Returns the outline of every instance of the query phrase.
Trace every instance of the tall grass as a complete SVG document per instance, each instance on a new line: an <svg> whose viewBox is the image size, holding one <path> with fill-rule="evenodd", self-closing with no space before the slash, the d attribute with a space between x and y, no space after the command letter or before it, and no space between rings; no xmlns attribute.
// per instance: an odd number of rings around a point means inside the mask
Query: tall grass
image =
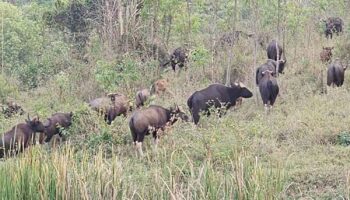
<svg viewBox="0 0 350 200"><path fill-rule="evenodd" d="M21 158L11 159L1 163L0 170L0 193L2 199L262 199L278 199L284 187L286 175L283 169L273 167L267 168L263 167L258 158L247 158L245 152L234 152L228 155L227 164L217 163L212 159L204 157L202 161L195 160L184 150L178 150L171 152L162 150L155 154L151 154L144 160L129 158L122 158L118 154L114 154L108 159L101 148L93 157L85 149L78 154L74 154L75 148L68 144L50 153L39 147L34 148L21 155Z"/></svg>

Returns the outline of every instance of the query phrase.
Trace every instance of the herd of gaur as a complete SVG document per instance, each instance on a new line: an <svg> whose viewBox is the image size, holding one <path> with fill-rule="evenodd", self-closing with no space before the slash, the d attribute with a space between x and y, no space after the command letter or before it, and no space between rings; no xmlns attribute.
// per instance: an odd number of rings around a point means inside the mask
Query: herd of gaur
<svg viewBox="0 0 350 200"><path fill-rule="evenodd" d="M167 88L169 80L161 79L154 82L151 89L143 89L137 92L135 98L135 105L136 109L131 116L129 120L129 127L131 132L133 143L141 157L143 154L142 149L142 145L145 135L152 134L156 146L157 145L160 133L168 127L180 119L187 122L191 119L177 106L168 108L156 105L151 105L146 108L142 108L152 95L167 92L171 93ZM26 119L24 123L20 123L16 125L10 130L3 134L0 140L0 158L20 152L29 146L36 143L36 132L40 133L39 138L39 144L48 143L55 134L61 136L61 128L68 128L72 123L73 112L69 113L55 113L44 121L40 121L38 117L31 118ZM187 100L187 105L192 116L192 121L197 125L202 114L209 116L212 108L223 108L219 114L220 116L228 109L242 102L242 98L251 98L254 94L245 86L240 82L227 86L220 84L212 84L202 90L194 92ZM264 106L267 113L274 104L279 93L279 87L277 82L278 74L283 74L285 69L286 59L283 53L284 50L277 41L273 40L267 45L267 61L256 69L256 84L259 89ZM109 124L118 116L122 115L126 116L129 111L132 111L133 106L125 95L116 93L110 93L103 97L89 101L89 106L103 116L105 121ZM339 59L332 60L332 51L333 47L323 47L320 56L320 60L325 63L329 63L327 74L327 86L333 85L340 86L344 83L344 73L346 68ZM175 72L177 65L180 69L185 66L188 59L186 50L180 47L174 50L170 57L169 61L163 64L163 66L170 64ZM334 33L338 34L343 30L343 21L338 17L330 17L325 21L325 37L331 39ZM6 103L2 108L2 112L6 118L11 117L14 113L24 114L23 108L11 101Z"/></svg>

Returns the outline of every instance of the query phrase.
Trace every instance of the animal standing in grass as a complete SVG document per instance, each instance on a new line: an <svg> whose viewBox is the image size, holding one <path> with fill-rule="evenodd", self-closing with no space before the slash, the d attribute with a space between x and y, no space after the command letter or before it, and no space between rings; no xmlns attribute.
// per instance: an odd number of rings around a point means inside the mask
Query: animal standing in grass
<svg viewBox="0 0 350 200"><path fill-rule="evenodd" d="M170 56L170 58L169 62L165 63L164 66L165 66L170 63L174 72L175 72L176 68L177 65L180 69L184 67L188 59L187 52L188 51L184 48L180 47L178 48L176 48Z"/></svg>
<svg viewBox="0 0 350 200"><path fill-rule="evenodd" d="M325 24L325 30L324 32L327 39L332 39L333 35L333 33L337 33L335 34L338 35L343 31L343 27L344 23L342 19L338 17L330 17L326 19L328 20L323 20L323 21Z"/></svg>
<svg viewBox="0 0 350 200"><path fill-rule="evenodd" d="M272 74L275 78L276 74L276 68L277 62L271 59L268 59L265 63L259 66L256 70L256 85L258 85L260 80L261 80L263 76L262 72L266 71L267 70L272 71Z"/></svg>
<svg viewBox="0 0 350 200"><path fill-rule="evenodd" d="M332 56L332 51L334 47L323 47L323 49L320 54L320 59L323 63L327 63L331 60Z"/></svg>
<svg viewBox="0 0 350 200"><path fill-rule="evenodd" d="M109 124L118 116L122 115L126 116L127 112L131 110L131 106L129 104L127 97L121 94L114 93L110 93L105 97L98 98L91 101L90 100L89 106L90 104L91 108L97 111L103 115L106 122Z"/></svg>
<svg viewBox="0 0 350 200"><path fill-rule="evenodd" d="M140 106L144 106L144 103L149 99L150 95L150 93L148 89L143 89L139 91L136 94L135 100L136 99L135 103L137 108L142 107Z"/></svg>
<svg viewBox="0 0 350 200"><path fill-rule="evenodd" d="M327 75L327 84L328 86L335 85L338 87L342 86L344 82L344 77L345 71L347 67L342 64L339 59L336 59L335 61L328 66Z"/></svg>
<svg viewBox="0 0 350 200"><path fill-rule="evenodd" d="M55 135L57 134L61 137L62 137L61 133L60 128L68 128L72 123L72 119L73 113L71 112L69 113L56 113L54 114L44 122L45 130L43 133L40 133L39 142L41 144L45 143L44 142L44 138L46 143L50 142L51 138Z"/></svg>
<svg viewBox="0 0 350 200"><path fill-rule="evenodd" d="M35 144L35 136L36 132L40 132L40 133L44 132L45 128L43 124L39 119L40 118L36 117L31 120L28 114L28 120L27 118L26 123L22 123L18 124L12 128L12 129L1 136L0 141L0 158L4 157L4 156L9 154L21 152L25 149L32 144Z"/></svg>
<svg viewBox="0 0 350 200"><path fill-rule="evenodd" d="M269 70L266 70L262 72L263 77L259 81L259 89L262 100L267 113L274 104L276 100L277 96L279 92L279 87L277 83L277 81L275 77L272 76L273 72Z"/></svg>
<svg viewBox="0 0 350 200"><path fill-rule="evenodd" d="M278 41L272 40L269 44L267 48L267 55L268 59L271 59L279 62L275 64L278 64L278 72L282 74L283 74L284 69L286 61L285 56L283 53L284 51L282 47L276 42ZM282 60L282 54L284 58Z"/></svg>
<svg viewBox="0 0 350 200"><path fill-rule="evenodd" d="M153 105L145 109L136 111L131 117L129 122L129 126L132 136L134 145L135 145L140 155L143 156L142 145L145 135L152 134L154 139L155 147L157 146L159 138L158 131L163 131L166 125L171 125L177 121L180 118L187 122L188 118L183 112L182 113L178 107L174 108L167 109L160 106Z"/></svg>
<svg viewBox="0 0 350 200"><path fill-rule="evenodd" d="M220 84L213 84L202 90L194 92L188 99L187 104L192 115L194 123L198 124L200 117L200 112L205 112L208 117L210 115L209 108L213 106L215 108L219 108L223 106L227 109L231 107L236 105L236 101L241 97L245 98L249 98L253 96L252 92L248 89L241 83L237 84L234 84L230 87Z"/></svg>

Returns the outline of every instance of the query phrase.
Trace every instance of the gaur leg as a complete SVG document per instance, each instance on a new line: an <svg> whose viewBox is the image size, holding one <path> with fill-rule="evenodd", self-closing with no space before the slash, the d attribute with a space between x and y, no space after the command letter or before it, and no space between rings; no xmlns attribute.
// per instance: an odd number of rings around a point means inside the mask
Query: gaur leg
<svg viewBox="0 0 350 200"><path fill-rule="evenodd" d="M199 109L193 108L192 107L192 111L190 112L192 112L193 122L196 124L198 124L200 118L199 113Z"/></svg>
<svg viewBox="0 0 350 200"><path fill-rule="evenodd" d="M45 133L40 133L39 138L39 144L43 144L44 142L45 137Z"/></svg>
<svg viewBox="0 0 350 200"><path fill-rule="evenodd" d="M144 140L145 132L142 133L137 135L136 148L140 156L143 157L144 155L142 149L142 144Z"/></svg>

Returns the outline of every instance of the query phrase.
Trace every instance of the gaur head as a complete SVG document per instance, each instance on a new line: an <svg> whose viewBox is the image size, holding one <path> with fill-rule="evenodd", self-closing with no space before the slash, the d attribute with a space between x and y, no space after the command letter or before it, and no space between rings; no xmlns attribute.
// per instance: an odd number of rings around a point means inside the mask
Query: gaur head
<svg viewBox="0 0 350 200"><path fill-rule="evenodd" d="M31 120L28 113L28 119L25 120L27 124L28 125L29 125L34 132L44 132L45 128L45 126L43 124L39 119L39 117L35 117L32 119Z"/></svg>
<svg viewBox="0 0 350 200"><path fill-rule="evenodd" d="M235 83L230 87L239 89L240 93L240 97L247 98L249 98L253 96L252 92L248 89L246 87L243 83L239 82L240 83Z"/></svg>
<svg viewBox="0 0 350 200"><path fill-rule="evenodd" d="M110 98L112 102L114 102L117 95L118 96L122 96L120 94L116 93L108 93L107 96L108 97Z"/></svg>
<svg viewBox="0 0 350 200"><path fill-rule="evenodd" d="M170 107L171 120L171 124L175 123L179 118L186 122L190 121L189 120L189 117L183 112L181 110L179 107L180 106L175 105L174 107Z"/></svg>

